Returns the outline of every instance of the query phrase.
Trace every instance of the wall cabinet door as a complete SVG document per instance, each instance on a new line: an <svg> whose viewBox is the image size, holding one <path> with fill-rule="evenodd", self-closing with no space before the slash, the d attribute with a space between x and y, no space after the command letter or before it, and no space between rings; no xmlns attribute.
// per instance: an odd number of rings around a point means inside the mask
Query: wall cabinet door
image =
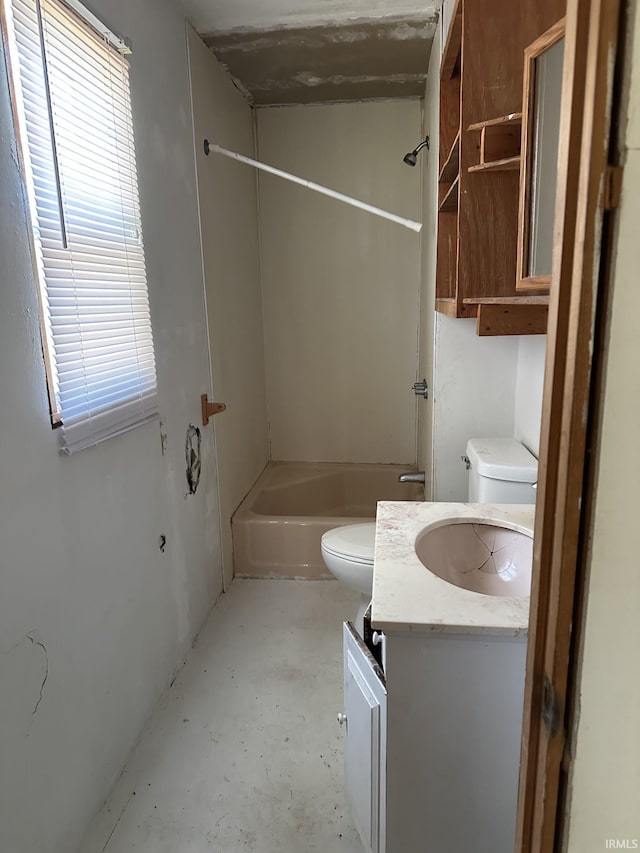
<svg viewBox="0 0 640 853"><path fill-rule="evenodd" d="M386 798L386 689L381 669L367 649L351 624L347 622L343 625L344 671L344 703L346 720L345 767L346 792L359 833L368 853L385 853Z"/></svg>

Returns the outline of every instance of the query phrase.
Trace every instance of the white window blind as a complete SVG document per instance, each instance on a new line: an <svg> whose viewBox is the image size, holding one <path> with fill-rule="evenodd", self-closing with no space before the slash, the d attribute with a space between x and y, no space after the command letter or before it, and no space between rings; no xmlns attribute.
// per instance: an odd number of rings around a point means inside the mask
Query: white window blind
<svg viewBox="0 0 640 853"><path fill-rule="evenodd" d="M127 61L114 47L60 0L5 0L16 106L30 199L44 319L45 354L51 352L50 382L53 386L53 420L62 423L62 450L68 454L85 448L153 419L157 414L157 386L140 217Z"/></svg>

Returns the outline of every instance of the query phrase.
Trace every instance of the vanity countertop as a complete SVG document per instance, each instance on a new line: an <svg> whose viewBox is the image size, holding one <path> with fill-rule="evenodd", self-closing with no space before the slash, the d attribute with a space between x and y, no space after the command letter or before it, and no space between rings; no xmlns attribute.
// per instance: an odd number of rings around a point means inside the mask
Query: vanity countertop
<svg viewBox="0 0 640 853"><path fill-rule="evenodd" d="M506 522L506 526L532 536L535 506L525 505L497 505L437 502L401 502L378 502L376 527L371 626L386 631L404 631L515 636L526 636L529 616L529 597L501 597L481 594L457 587L431 573L420 561L415 551L415 540L424 527L452 518L475 522L496 523Z"/></svg>

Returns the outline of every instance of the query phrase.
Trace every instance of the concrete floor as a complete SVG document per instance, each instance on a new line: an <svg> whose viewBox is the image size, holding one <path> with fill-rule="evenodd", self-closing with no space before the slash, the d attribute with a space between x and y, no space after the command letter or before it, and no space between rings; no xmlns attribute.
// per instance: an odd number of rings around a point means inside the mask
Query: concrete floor
<svg viewBox="0 0 640 853"><path fill-rule="evenodd" d="M254 851L261 853L362 853L362 847L344 799L342 733L335 716L342 708L341 622L354 617L359 597L336 581L236 580L217 604L182 670L159 704L108 801L88 831L78 853L232 853Z"/></svg>

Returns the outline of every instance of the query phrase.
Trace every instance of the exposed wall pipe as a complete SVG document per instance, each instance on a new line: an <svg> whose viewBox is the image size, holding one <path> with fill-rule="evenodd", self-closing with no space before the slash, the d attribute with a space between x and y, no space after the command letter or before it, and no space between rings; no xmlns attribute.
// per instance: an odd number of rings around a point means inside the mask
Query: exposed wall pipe
<svg viewBox="0 0 640 853"><path fill-rule="evenodd" d="M422 227L421 223L402 217L328 188L316 183L296 176L287 172L226 149L205 139L204 144L204 150L207 155L211 152L217 153L224 156L298 184L307 188L396 223L417 232L421 231Z"/></svg>

